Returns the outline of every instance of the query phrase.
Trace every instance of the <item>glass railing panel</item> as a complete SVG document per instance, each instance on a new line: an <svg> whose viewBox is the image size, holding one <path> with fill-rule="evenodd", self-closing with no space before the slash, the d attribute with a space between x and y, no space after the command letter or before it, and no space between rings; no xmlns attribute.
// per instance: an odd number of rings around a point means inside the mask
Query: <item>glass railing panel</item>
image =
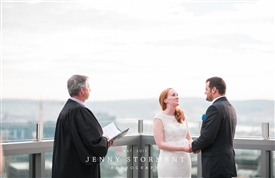
<svg viewBox="0 0 275 178"><path fill-rule="evenodd" d="M235 138L262 138L262 136L261 123L245 123L239 122L241 123L237 123ZM127 134L137 134L138 132L138 120L136 119L117 119L113 120L98 120L102 127L103 127L112 122L113 122L122 130L123 130L129 127L130 129ZM16 125L14 124L10 125L6 125L4 123L2 128L5 136L6 138L8 134L10 138L22 138L21 133L23 129L23 126L21 129L21 125ZM54 137L54 133L56 124L54 123L44 123L44 139L53 139ZM188 125L190 130L191 136L197 136L201 133L200 132L201 121L189 121ZM143 120L143 133L148 134L152 134L153 132L153 121L149 120ZM274 124L269 123L269 132L270 138L274 138ZM28 138L26 134L31 131L26 131L25 137L23 134L23 139L28 140L27 137ZM32 132L36 131L35 128L35 124L32 124ZM14 133L17 133L18 137L14 137ZM7 131L7 128L10 128L10 131ZM32 137L33 137L34 133L32 133ZM32 138L33 140L36 137Z"/></svg>
<svg viewBox="0 0 275 178"><path fill-rule="evenodd" d="M200 130L202 122L200 121L190 121L189 120L188 125L190 132L191 136L199 136L200 134Z"/></svg>
<svg viewBox="0 0 275 178"><path fill-rule="evenodd" d="M198 165L197 158L198 155L196 154L190 153L191 163L191 177L193 178L197 178L197 177L198 167L197 169Z"/></svg>
<svg viewBox="0 0 275 178"><path fill-rule="evenodd" d="M159 151L160 153L159 147L158 149L157 145L151 145L151 152L152 160L153 160L151 164L151 168L152 167L150 171L151 171L151 178L156 178L158 177L157 170L157 161L156 161L159 156Z"/></svg>
<svg viewBox="0 0 275 178"><path fill-rule="evenodd" d="M236 127L235 138L241 137L244 138L257 138L261 137L261 123L245 122L246 123L240 122L238 122Z"/></svg>
<svg viewBox="0 0 275 178"><path fill-rule="evenodd" d="M14 142L31 141L36 139L36 123L20 124L6 123L2 123L1 127L1 131L3 142ZM237 124L235 138L262 138L261 123L241 123L241 122ZM138 134L138 119L116 119L114 120L109 120L99 121L102 127L103 127L110 123L110 122L114 122L121 130L123 130L129 127L130 129L126 135L134 134ZM56 123L52 122L47 122L43 124L43 139L47 140L49 139L53 139L56 125ZM191 136L198 136L200 133L200 121L189 121L189 127ZM143 120L143 133L148 134L146 133L153 134L153 122L148 120ZM274 139L274 124L270 123L269 126L269 137Z"/></svg>
<svg viewBox="0 0 275 178"><path fill-rule="evenodd" d="M148 134L153 134L153 119L151 120L143 120L143 133Z"/></svg>
<svg viewBox="0 0 275 178"><path fill-rule="evenodd" d="M45 154L45 178L51 178L52 176L51 177L52 171L52 158L53 152L48 152L46 153Z"/></svg>
<svg viewBox="0 0 275 178"><path fill-rule="evenodd" d="M238 122L236 128L235 138L262 138L262 123L260 122ZM274 123L269 123L269 138L275 138Z"/></svg>
<svg viewBox="0 0 275 178"><path fill-rule="evenodd" d="M260 167L261 163L261 151L259 150L251 150L235 149L235 158L236 162L237 174L239 178L246 178L257 177L261 177Z"/></svg>
<svg viewBox="0 0 275 178"><path fill-rule="evenodd" d="M56 126L56 123L44 123L43 126L44 126L43 129L43 139L46 140L54 139L54 135Z"/></svg>
<svg viewBox="0 0 275 178"><path fill-rule="evenodd" d="M27 123L29 124L23 123L18 124L12 123L1 123L1 130L2 142L18 142L27 141L31 141L36 139L36 123Z"/></svg>
<svg viewBox="0 0 275 178"><path fill-rule="evenodd" d="M275 139L275 122L271 123L269 123L269 138L274 139Z"/></svg>
<svg viewBox="0 0 275 178"><path fill-rule="evenodd" d="M127 177L127 163L129 159L128 157L127 159L127 146L113 146L111 147L110 147L107 154L102 161L100 165L101 169L101 176L102 178L113 177Z"/></svg>
<svg viewBox="0 0 275 178"><path fill-rule="evenodd" d="M15 156L5 156L4 159L4 167L3 172L1 176L1 178L12 178L16 177L25 178L29 178L29 155L19 155Z"/></svg>

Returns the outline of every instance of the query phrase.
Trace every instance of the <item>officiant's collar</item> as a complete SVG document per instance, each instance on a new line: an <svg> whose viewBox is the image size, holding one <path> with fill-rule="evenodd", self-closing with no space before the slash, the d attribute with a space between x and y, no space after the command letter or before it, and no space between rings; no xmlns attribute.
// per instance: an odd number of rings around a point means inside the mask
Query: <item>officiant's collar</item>
<svg viewBox="0 0 275 178"><path fill-rule="evenodd" d="M76 98L72 97L68 98L70 99L77 102L78 103L85 107L84 103L80 100Z"/></svg>

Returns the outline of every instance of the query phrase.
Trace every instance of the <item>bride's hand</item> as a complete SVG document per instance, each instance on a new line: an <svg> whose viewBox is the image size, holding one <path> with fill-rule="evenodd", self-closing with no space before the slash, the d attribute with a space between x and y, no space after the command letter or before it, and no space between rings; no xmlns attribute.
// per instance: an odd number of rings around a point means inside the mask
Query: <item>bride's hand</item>
<svg viewBox="0 0 275 178"><path fill-rule="evenodd" d="M190 153L192 152L192 147L189 145L184 147L184 151Z"/></svg>

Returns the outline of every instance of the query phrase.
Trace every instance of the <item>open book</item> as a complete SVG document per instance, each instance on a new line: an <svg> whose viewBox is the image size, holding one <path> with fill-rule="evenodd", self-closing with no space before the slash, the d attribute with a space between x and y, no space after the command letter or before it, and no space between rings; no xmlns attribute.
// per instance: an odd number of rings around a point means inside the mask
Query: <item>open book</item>
<svg viewBox="0 0 275 178"><path fill-rule="evenodd" d="M103 134L104 136L108 136L109 137L108 141L116 140L124 136L125 136L129 129L129 128L126 129L122 131L118 128L116 126L114 123L115 122L112 122L106 126L102 128L103 130Z"/></svg>

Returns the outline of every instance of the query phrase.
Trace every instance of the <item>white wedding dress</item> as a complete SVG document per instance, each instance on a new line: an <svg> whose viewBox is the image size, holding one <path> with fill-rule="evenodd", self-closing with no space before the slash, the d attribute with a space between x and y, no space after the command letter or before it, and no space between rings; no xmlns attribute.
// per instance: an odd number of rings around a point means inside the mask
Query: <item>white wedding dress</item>
<svg viewBox="0 0 275 178"><path fill-rule="evenodd" d="M190 178L191 176L191 163L190 154L186 152L182 151L170 151L160 150L159 158L157 163L158 175L159 178ZM165 142L177 145L188 145L188 141L186 138L187 131L186 120L182 123L177 122L176 118L173 116L166 115L162 113L157 113L154 118L156 119L156 118L161 120L164 127L164 140Z"/></svg>

